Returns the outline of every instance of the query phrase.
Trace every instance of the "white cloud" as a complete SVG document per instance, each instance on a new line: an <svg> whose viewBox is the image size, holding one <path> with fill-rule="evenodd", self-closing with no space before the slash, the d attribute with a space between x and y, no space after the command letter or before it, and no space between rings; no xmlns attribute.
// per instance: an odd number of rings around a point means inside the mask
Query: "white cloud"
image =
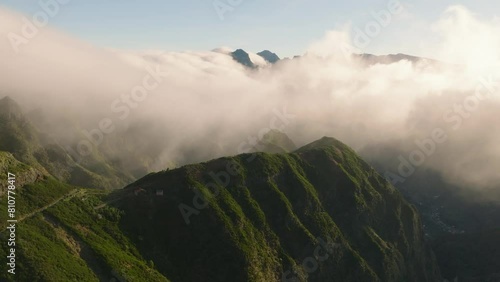
<svg viewBox="0 0 500 282"><path fill-rule="evenodd" d="M431 62L413 63L405 60L390 64L367 65L359 59L345 57L339 42L349 42L350 36L344 29L328 32L323 40L311 44L308 54L298 59L282 61L276 65L254 70L245 69L226 54L232 49L225 48L207 52L131 52L97 49L49 29L25 46L18 55L10 54L8 42L2 41L0 47L0 88L29 107L43 107L52 120L72 118L82 129L91 130L103 118L111 118L118 127L117 133L124 133L131 140L139 139L146 143L147 153L162 157L158 165L204 160L218 156L237 153L239 144L269 125L274 109L281 109L285 106L297 118L285 130L297 144L304 144L326 135L333 136L356 148L378 148L386 144L397 144L396 148L408 153L415 148L414 140L428 136L437 127L449 128L453 124L443 121L443 114L474 91L479 82L476 70L495 70L499 61L498 55L500 35L495 21L480 20L463 7L451 7L436 25L435 34L442 38L440 44L429 46L430 50L439 50L441 57L462 63L462 67L451 65L436 65ZM423 165L441 171L449 181L481 187L499 184L500 154L497 144L500 138L495 124L500 108L498 97L483 101L457 131L450 131L450 141ZM110 108L111 104L139 84L147 73L145 66L158 66L169 74L158 87L151 92L145 101L138 103L126 120L120 120ZM2 38L17 25L16 16L5 10L0 10L0 34ZM45 129L57 136L67 135L67 129L62 124ZM78 141L77 136L60 138L69 143ZM251 54L252 60L260 65L257 55ZM121 139L113 134L108 140Z"/></svg>

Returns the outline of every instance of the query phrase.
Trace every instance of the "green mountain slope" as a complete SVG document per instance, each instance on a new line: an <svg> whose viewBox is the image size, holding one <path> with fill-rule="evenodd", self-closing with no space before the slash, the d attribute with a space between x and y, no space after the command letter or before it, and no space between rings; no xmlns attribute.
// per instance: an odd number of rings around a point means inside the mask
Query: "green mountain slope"
<svg viewBox="0 0 500 282"><path fill-rule="evenodd" d="M275 154L259 153L219 159L204 163L149 175L113 195L115 205L124 212L120 226L130 237L144 258L152 260L159 271L173 281L439 281L440 274L432 253L425 243L421 221L414 207L408 204L399 193L349 148L333 138L324 138L289 154Z"/></svg>
<svg viewBox="0 0 500 282"><path fill-rule="evenodd" d="M49 135L39 131L33 124L23 113L20 107L10 97L5 97L0 100L0 132L2 132L0 139L0 151L10 152L16 159L27 164L46 175L51 175L62 181L75 185L79 185L92 188L107 189L123 187L128 182L132 181L134 178L128 174L122 172L115 167L98 152L94 150L91 155L81 159L78 163L68 154L64 148L52 140Z"/></svg>
<svg viewBox="0 0 500 282"><path fill-rule="evenodd" d="M17 160L10 153L1 153L0 164L2 176L8 171L16 172L17 198L16 276L8 275L6 263L1 268L0 281L152 281L409 281L439 281L440 275L434 257L424 240L420 219L414 208L403 200L400 194L349 148L333 138L324 138L290 153L272 154L264 153L246 154L151 174L125 188L111 193L68 185ZM0 239L5 242L9 234L5 224L7 212L2 204ZM0 256L6 257L10 251L4 243L0 248Z"/></svg>
<svg viewBox="0 0 500 282"><path fill-rule="evenodd" d="M497 249L493 246L500 246L500 241L495 236L500 228L500 190L498 186L487 189L451 184L441 172L428 168L420 167L402 183L397 181L396 186L406 199L417 207L424 222L426 237L431 241L444 277L452 282L456 277L460 281L499 281L499 269L498 260L499 254ZM389 171L397 173L400 162L397 157L406 153L399 148L397 144L390 144L378 149L370 148L361 153L372 165L382 173Z"/></svg>
<svg viewBox="0 0 500 282"><path fill-rule="evenodd" d="M106 205L100 199L106 193L93 189L84 189L65 184L50 176L43 175L35 169L16 160L10 153L0 153L0 175L5 176L10 172L15 174L15 209L16 229L15 246L7 246L7 241L10 236L7 220L6 194L0 195L0 241L5 242L0 245L0 256L4 258L10 255L10 248L15 247L16 264L15 275L7 273L8 265L3 263L0 268L0 281L113 281L168 281L165 277L156 271L152 262L147 262L120 229L118 223L122 213L118 210ZM1 179L2 183L6 183L6 177Z"/></svg>

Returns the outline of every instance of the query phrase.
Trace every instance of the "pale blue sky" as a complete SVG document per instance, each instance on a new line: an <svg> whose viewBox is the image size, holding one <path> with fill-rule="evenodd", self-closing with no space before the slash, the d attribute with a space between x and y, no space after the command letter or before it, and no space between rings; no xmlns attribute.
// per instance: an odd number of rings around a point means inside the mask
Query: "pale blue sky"
<svg viewBox="0 0 500 282"><path fill-rule="evenodd" d="M390 0L329 1L325 0L244 0L230 12L225 13L224 21L220 19L213 5L214 0L184 0L180 1L158 0L73 0L61 8L61 12L49 21L51 25L72 35L99 46L126 49L162 49L175 51L188 50L209 50L222 46L245 49L256 52L266 49L272 50L283 57L304 53L308 45L313 41L321 38L324 32L349 22L354 26L362 27L372 18L370 12L384 9ZM417 22L428 23L437 20L442 12L450 5L461 4L467 7L482 17L492 18L500 13L498 0L470 0L464 1L434 0L422 0L420 1L402 1L412 21L403 19L393 23L386 29L363 51L381 54L398 52L431 56L431 54L419 54L417 39L427 34ZM39 1L25 0L0 0L1 4L29 16L40 10ZM408 42L417 42L410 46ZM229 0L220 0L225 3Z"/></svg>

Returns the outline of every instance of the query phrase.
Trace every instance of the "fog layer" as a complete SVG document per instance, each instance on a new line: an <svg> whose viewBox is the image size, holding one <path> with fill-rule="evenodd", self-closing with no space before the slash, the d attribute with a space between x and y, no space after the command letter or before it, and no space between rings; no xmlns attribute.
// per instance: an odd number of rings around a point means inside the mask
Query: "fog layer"
<svg viewBox="0 0 500 282"><path fill-rule="evenodd" d="M412 173L410 169L429 168L442 172L448 182L478 189L500 187L500 139L498 75L500 48L500 31L496 20L479 19L464 7L456 6L445 11L439 21L431 25L429 36L433 41L422 45L441 62L400 60L384 64L369 62L362 57L348 53L351 35L346 30L332 30L315 43L299 58L283 60L272 66L258 60L259 69L245 68L220 49L200 52L128 51L97 48L47 27L39 29L33 37L20 43L13 33L21 37L26 24L22 16L0 8L0 96L9 95L20 103L28 113L41 112L43 117L35 121L42 130L51 134L56 142L84 155L92 143L92 150L110 150L109 154L134 168L137 158L129 158L130 154L149 156L152 160L148 168L155 170L250 151L253 144L270 129L282 130L299 146L326 136L332 136L348 144L374 162L382 163L394 181L402 181ZM384 154L389 146L393 154Z"/></svg>

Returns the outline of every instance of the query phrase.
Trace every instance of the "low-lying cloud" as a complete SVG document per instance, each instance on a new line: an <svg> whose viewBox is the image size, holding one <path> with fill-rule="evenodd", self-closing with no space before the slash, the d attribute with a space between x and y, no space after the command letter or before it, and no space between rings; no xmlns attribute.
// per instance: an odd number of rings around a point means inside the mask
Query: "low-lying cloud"
<svg viewBox="0 0 500 282"><path fill-rule="evenodd" d="M105 141L97 145L112 149L108 154L133 168L139 157L131 158L127 154L151 156L150 169L156 169L240 153L243 143L260 134L273 123L287 134L299 146L326 135L336 137L356 149L368 158L385 165L398 176L399 155L409 161L413 151L420 150L426 159L416 167L426 167L441 172L449 182L479 189L500 187L500 126L497 122L500 110L497 69L500 58L500 34L497 22L479 19L464 7L456 6L447 10L439 21L433 24L433 35L441 40L428 44L429 52L444 62L397 60L391 63L373 64L359 56L346 56L344 49L338 49L343 43L350 44L348 32L340 30L329 32L324 39L314 43L304 56L255 69L245 68L220 50L209 52L170 52L150 51L134 52L96 48L47 28L15 54L6 35L21 28L21 16L4 9L0 9L0 92L17 100L29 111L42 108L46 120L36 121L61 144L75 148L85 135L99 129L103 119L111 123L103 134ZM446 142L436 143L431 155L417 145L431 138L436 128L446 133ZM380 153L388 146L398 153L389 159ZM282 116L293 116L287 122ZM414 161L421 155L413 154Z"/></svg>

